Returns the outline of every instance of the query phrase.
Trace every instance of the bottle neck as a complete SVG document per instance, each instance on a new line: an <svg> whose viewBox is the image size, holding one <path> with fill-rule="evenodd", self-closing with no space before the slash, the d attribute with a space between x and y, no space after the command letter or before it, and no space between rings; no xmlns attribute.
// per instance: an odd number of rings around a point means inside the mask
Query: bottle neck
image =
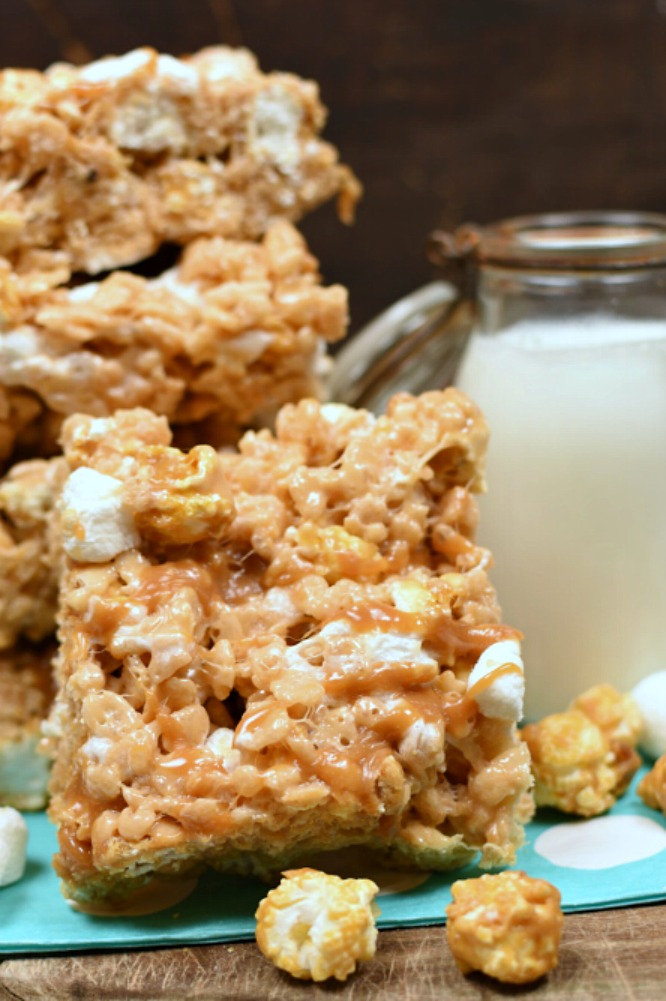
<svg viewBox="0 0 666 1001"><path fill-rule="evenodd" d="M525 322L564 322L589 317L611 316L629 321L666 320L666 266L637 268L621 270L557 270L523 269L482 264L477 277L477 329L487 333L494 333Z"/></svg>

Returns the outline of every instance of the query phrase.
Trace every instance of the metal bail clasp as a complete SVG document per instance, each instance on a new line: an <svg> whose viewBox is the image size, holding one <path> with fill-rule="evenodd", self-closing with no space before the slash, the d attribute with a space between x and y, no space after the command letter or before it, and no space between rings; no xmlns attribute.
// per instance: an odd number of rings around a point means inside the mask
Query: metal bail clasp
<svg viewBox="0 0 666 1001"><path fill-rule="evenodd" d="M470 222L459 227L453 232L437 229L432 231L426 243L425 253L429 261L437 267L445 278L452 282L459 291L461 296L471 300L475 300L478 271L478 257L482 236L480 228Z"/></svg>

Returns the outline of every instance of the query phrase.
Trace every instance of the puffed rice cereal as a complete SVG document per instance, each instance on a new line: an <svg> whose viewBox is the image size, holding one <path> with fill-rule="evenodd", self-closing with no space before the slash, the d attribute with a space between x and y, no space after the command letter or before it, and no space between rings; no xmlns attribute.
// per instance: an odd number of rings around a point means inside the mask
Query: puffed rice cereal
<svg viewBox="0 0 666 1001"><path fill-rule="evenodd" d="M213 45L181 60L144 46L119 57L106 57L81 67L58 62L43 72L9 68L0 73L0 251L18 271L68 276L77 270L93 274L136 262L153 254L164 242L184 244L201 235L258 238L276 217L294 220L337 193L342 217L350 218L361 188L349 169L339 163L336 149L320 138L326 115L315 84L288 73L263 74L249 51Z"/></svg>
<svg viewBox="0 0 666 1001"><path fill-rule="evenodd" d="M285 220L275 220L260 241L241 241L212 236L192 241L175 265L152 279L120 270L99 281L52 288L33 274L14 273L0 257L0 315L4 300L12 298L12 312L0 322L0 461L19 454L44 455L53 453L61 425L67 414L84 413L103 418L121 407L141 406L167 417L189 444L208 442L221 446L237 440L241 428L269 422L281 404L321 393L321 376L327 364L326 345L342 338L347 328L347 292L341 285L322 287L316 261L299 232Z"/></svg>
<svg viewBox="0 0 666 1001"><path fill-rule="evenodd" d="M119 411L109 418L74 416L64 426L65 456L74 477L83 468L113 479L114 509L129 530L102 562L79 545L87 523L94 543L97 521L62 504L65 568L60 588L58 694L48 728L53 757L50 814L59 829L60 851L54 862L68 896L84 901L126 896L156 874L189 872L203 865L266 876L289 869L308 853L364 843L389 860L430 870L457 867L476 857L484 868L512 864L533 808L529 754L516 729L517 700L494 699L484 711L482 697L510 672L521 682L519 666L502 654L498 665L470 686L469 680L484 651L521 635L503 622L486 571L491 555L474 541L487 429L477 406L455 389L415 396L397 395L383 416L308 399L280 411L275 430L246 433L236 451L197 446L187 454L172 446L167 421L144 410Z"/></svg>

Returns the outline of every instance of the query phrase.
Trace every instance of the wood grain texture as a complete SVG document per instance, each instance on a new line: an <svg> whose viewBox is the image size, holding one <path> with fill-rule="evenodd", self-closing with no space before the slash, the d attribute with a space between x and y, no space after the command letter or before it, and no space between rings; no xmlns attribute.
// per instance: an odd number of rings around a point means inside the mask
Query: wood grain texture
<svg viewBox="0 0 666 1001"><path fill-rule="evenodd" d="M75 44L95 57L146 43L177 54L219 41L250 46L266 69L288 69L318 80L330 113L328 132L367 187L354 231L339 225L330 207L313 215L304 227L328 279L344 282L351 290L352 325L355 329L386 305L432 278L422 249L429 230L438 225L452 227L470 218L481 223L516 213L575 208L666 208L666 3L662 0L427 0L256 0L141 0L2 0L0 63L45 66Z"/></svg>
<svg viewBox="0 0 666 1001"><path fill-rule="evenodd" d="M664 996L663 950L666 904L566 916L559 967L548 977L527 988L516 989L500 985L478 974L465 978L457 971L447 946L442 926L380 933L377 957L364 965L344 984L315 984L295 981L271 966L251 943L111 954L7 960L0 965L0 1001L128 1001L132 999L172 1001L226 999L230 1001L287 1001L334 996L339 1001L390 1001L438 1001L449 996L464 1001L504 997L536 997L556 1001L604 998L608 1001L657 1001Z"/></svg>

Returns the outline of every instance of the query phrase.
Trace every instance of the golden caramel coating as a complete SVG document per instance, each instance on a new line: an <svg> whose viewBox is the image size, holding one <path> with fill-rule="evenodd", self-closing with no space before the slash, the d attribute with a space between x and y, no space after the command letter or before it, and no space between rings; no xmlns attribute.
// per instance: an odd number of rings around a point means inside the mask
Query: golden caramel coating
<svg viewBox="0 0 666 1001"><path fill-rule="evenodd" d="M585 816L592 816L605 812L615 801L616 777L613 767L613 756L609 744L600 728L581 710L569 710L545 717L539 722L525 726L520 734L530 750L535 781L535 800L538 806L553 806L565 812Z"/></svg>
<svg viewBox="0 0 666 1001"><path fill-rule="evenodd" d="M261 952L278 967L296 978L323 981L333 977L342 982L354 971L358 962L372 959L375 953L377 937L375 919L379 911L372 901L379 888L369 879L342 878L307 868L285 872L279 886L269 892L256 909L256 939Z"/></svg>
<svg viewBox="0 0 666 1001"><path fill-rule="evenodd" d="M506 871L496 875L484 875L479 878L455 881L451 889L453 901L447 909L447 939L458 966L463 973L479 971L502 982L513 984L527 984L556 968L563 920L559 891L548 882L530 877L521 871Z"/></svg>
<svg viewBox="0 0 666 1001"><path fill-rule="evenodd" d="M347 293L341 286L321 287L316 260L310 255L300 234L286 221L276 221L260 242L213 238L197 240L186 249L177 265L152 280L127 272L116 272L99 282L52 288L0 266L0 312L4 298L6 318L0 325L0 460L19 450L34 455L52 453L63 417L76 412L105 417L121 407L143 406L165 416L194 440L223 444L237 439L241 428L270 419L282 404L319 393L326 344L344 337L347 323Z"/></svg>
<svg viewBox="0 0 666 1001"><path fill-rule="evenodd" d="M641 729L641 716L632 697L619 693L612 685L600 684L587 690L574 700L567 711L551 715L523 728L521 736L529 746L535 778L535 802L541 806L554 806L566 812L584 816L593 816L606 811L625 791L640 765L640 758L635 748Z"/></svg>
<svg viewBox="0 0 666 1001"><path fill-rule="evenodd" d="M652 768L641 780L636 790L647 806L661 811L666 815L666 753L656 760Z"/></svg>
<svg viewBox="0 0 666 1001"><path fill-rule="evenodd" d="M626 693L621 693L610 684L598 684L585 691L572 702L569 708L578 709L583 712L600 727L611 744L619 742L635 747L641 732L642 722L639 708L632 696Z"/></svg>
<svg viewBox="0 0 666 1001"><path fill-rule="evenodd" d="M54 644L20 646L0 653L0 806L11 806L21 810L42 809L46 803L49 772L49 762L38 750L42 722L48 713L54 695L51 662L54 652Z"/></svg>
<svg viewBox="0 0 666 1001"><path fill-rule="evenodd" d="M66 463L61 457L50 460L35 460L14 465L0 482L0 650L11 648L22 638L35 642L42 640L54 633L57 602L57 579L60 560L60 550L54 513L55 502L68 472Z"/></svg>
<svg viewBox="0 0 666 1001"><path fill-rule="evenodd" d="M62 521L67 562L61 590L59 692L50 725L54 761L51 815L59 827L58 869L68 894L82 900L127 893L155 872L184 872L203 863L235 871L276 872L312 851L363 843L395 861L425 868L450 868L478 856L485 867L512 862L531 811L529 756L510 719L486 718L466 689L471 668L488 645L520 636L503 623L486 571L491 555L472 540L477 510L471 490L482 488L487 429L477 408L455 389L417 397L397 396L383 417L309 399L280 411L275 430L246 433L236 451L206 452L200 475L189 475L190 458L171 447L166 421L146 411L118 411L112 418L71 417L62 438L71 469ZM102 514L98 491L84 489L89 477L106 491Z"/></svg>
<svg viewBox="0 0 666 1001"><path fill-rule="evenodd" d="M642 719L640 710L634 698L629 693L621 693L610 684L599 684L587 690L571 703L570 709L580 709L601 729L608 742L613 756L612 767L616 777L614 795L619 796L624 793L641 763L636 747L642 731Z"/></svg>
<svg viewBox="0 0 666 1001"><path fill-rule="evenodd" d="M118 58L106 58L82 67L59 63L42 72L8 68L0 76L0 251L18 271L66 274L79 271L95 274L145 259L166 242L184 244L204 234L255 239L277 218L295 219L337 193L343 218L350 218L361 187L348 169L339 163L336 150L319 137L326 116L315 84L286 73L262 74L250 52L217 46L180 60L143 47Z"/></svg>

